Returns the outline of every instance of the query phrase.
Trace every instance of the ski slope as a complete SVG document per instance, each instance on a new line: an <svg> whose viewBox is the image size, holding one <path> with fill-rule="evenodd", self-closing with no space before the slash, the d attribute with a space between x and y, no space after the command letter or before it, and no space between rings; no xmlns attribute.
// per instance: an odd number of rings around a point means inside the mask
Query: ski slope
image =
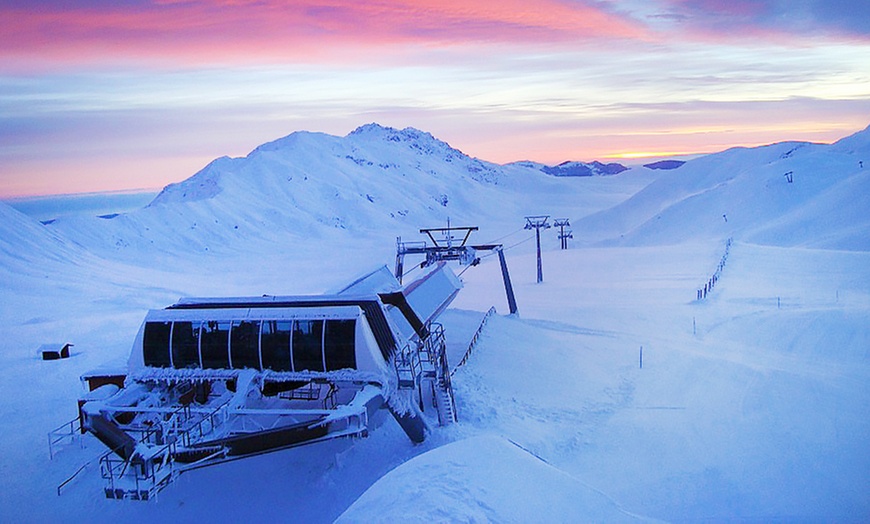
<svg viewBox="0 0 870 524"><path fill-rule="evenodd" d="M499 166L470 158L423 132L366 126L344 138L302 132L261 147L242 159L220 159L190 179L166 189L150 206L112 218L64 217L46 227L0 203L0 297L2 381L0 513L5 521L87 520L101 522L280 520L284 521L591 521L866 521L870 516L870 406L870 216L867 204L870 143L868 130L831 145L786 143L701 157L669 172L636 168L608 177L553 177L524 165ZM389 416L368 438L293 449L186 473L151 504L104 500L98 468L90 466L58 496L55 487L104 447L89 436L62 448L49 460L45 433L75 416L80 374L101 366L123 366L145 311L172 303L180 296L318 293L334 289L378 265L392 263L396 236L417 241L416 228L444 226L448 216L455 225L479 225L478 242L503 242L520 310L519 317L492 316L468 359L453 377L460 424L434 429L425 443L414 447ZM484 312L494 304L502 315L507 309L496 256L461 274L465 287L444 318L452 356L463 353ZM543 284L535 283L534 234L522 229L524 213L570 217L575 237L563 252L553 230L544 231ZM74 342L70 360L43 362L34 353L42 342ZM700 302L695 294L716 269L730 237L734 240L714 291Z"/></svg>

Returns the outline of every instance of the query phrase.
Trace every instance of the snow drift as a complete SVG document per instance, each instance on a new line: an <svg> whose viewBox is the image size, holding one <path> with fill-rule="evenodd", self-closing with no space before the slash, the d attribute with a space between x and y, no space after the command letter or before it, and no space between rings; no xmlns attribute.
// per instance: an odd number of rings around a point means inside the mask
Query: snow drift
<svg viewBox="0 0 870 524"><path fill-rule="evenodd" d="M494 436L481 436L455 442L421 455L403 464L383 477L364 493L336 522L361 522L374 518L384 521L424 522L443 521L502 522L632 522L643 520L626 512L606 496L531 454L516 444Z"/></svg>

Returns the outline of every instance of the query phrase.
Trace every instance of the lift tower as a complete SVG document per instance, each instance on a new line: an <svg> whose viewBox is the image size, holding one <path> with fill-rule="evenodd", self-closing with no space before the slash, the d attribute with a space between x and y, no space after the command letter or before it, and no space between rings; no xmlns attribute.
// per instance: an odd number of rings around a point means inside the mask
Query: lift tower
<svg viewBox="0 0 870 524"><path fill-rule="evenodd" d="M404 259L406 255L421 255L426 258L419 266L423 268L441 261L458 261L461 265L475 266L481 263L477 253L481 251L495 251L498 255L510 314L516 314L518 310L510 278L502 244L490 244L468 245L468 240L472 232L477 231L479 227L457 226L451 226L444 228L425 228L418 231L428 236L432 246L425 241L417 242L403 242L401 238L397 238L397 249L395 275L401 284L404 271Z"/></svg>
<svg viewBox="0 0 870 524"><path fill-rule="evenodd" d="M526 230L535 229L536 233L537 247L537 283L541 283L543 281L540 237L540 229L547 229L551 227L549 223L548 224L549 215L543 216L526 216L525 218L527 222L525 226Z"/></svg>
<svg viewBox="0 0 870 524"><path fill-rule="evenodd" d="M573 239L572 229L565 229L570 227L569 219L565 218L563 219L555 219L553 225L560 228L559 238L561 242L561 249L566 251L567 247L567 239Z"/></svg>

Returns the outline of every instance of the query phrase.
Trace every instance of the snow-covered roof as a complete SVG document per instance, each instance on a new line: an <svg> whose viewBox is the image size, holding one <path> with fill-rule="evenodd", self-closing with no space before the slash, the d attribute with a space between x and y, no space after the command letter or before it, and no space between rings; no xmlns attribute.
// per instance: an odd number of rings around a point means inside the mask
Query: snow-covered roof
<svg viewBox="0 0 870 524"><path fill-rule="evenodd" d="M361 308L356 305L336 305L319 307L222 307L172 308L148 311L145 321L188 321L211 320L217 321L248 320L335 319L354 319L360 316Z"/></svg>

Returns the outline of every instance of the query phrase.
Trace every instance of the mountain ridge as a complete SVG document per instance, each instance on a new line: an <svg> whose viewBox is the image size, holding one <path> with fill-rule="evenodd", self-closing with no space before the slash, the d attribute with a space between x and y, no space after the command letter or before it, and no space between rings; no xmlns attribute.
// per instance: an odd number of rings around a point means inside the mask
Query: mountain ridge
<svg viewBox="0 0 870 524"><path fill-rule="evenodd" d="M570 218L575 231L575 243L621 245L680 242L737 235L754 242L829 248L870 249L860 194L870 194L865 177L858 176L865 158L870 169L870 128L830 145L801 142L782 142L754 148L735 148L690 160L675 170L628 169L616 176L554 176L543 173L541 163L523 162L500 165L471 157L430 134L413 128L396 129L372 123L361 126L344 137L300 131L258 146L244 157L215 159L187 180L167 186L146 207L112 217L62 217L48 227L52 236L107 255L140 259L143 253L214 252L260 242L265 245L347 233L377 237L416 236L418 228L451 222L490 227L493 237L511 233L524 216L543 214Z"/></svg>

